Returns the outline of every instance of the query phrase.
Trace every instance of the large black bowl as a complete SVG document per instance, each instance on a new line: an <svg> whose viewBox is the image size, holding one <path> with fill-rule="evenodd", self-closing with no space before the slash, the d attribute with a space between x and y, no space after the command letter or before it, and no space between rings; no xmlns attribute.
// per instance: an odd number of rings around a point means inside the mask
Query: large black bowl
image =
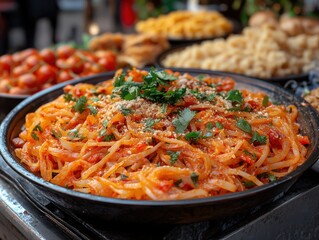
<svg viewBox="0 0 319 240"><path fill-rule="evenodd" d="M293 104L297 106L299 110L299 114L298 121L300 124L302 134L309 136L311 143L308 148L307 157L306 162L291 173L278 180L260 187L241 192L233 193L222 196L185 200L165 201L129 200L109 198L82 193L58 186L46 181L30 172L20 164L20 160L16 156L14 152L14 147L11 140L18 135L24 122L25 115L34 110L43 104L54 99L62 93L62 85L57 86L37 94L27 99L18 105L4 120L0 128L0 148L2 156L9 166L28 181L32 182L42 193L55 203L64 208L72 210L87 217L113 221L136 223L185 223L211 219L216 219L242 212L274 200L286 192L304 171L309 168L318 160L319 154L319 117L317 112L310 106L300 98L294 96L280 88L258 80L252 81L243 77L234 75L227 74L234 78L237 82L237 87L248 89L254 91L263 91L267 93L271 100L287 105ZM217 72L196 70L190 71L178 69L173 69L174 71L187 72L195 75L199 74L226 75ZM97 83L112 77L110 73L86 79L86 82L93 83Z"/></svg>
<svg viewBox="0 0 319 240"><path fill-rule="evenodd" d="M281 77L262 78L249 76L242 74L227 72L217 71L213 71L216 72L227 74L234 74L245 77L254 78L275 84L280 86L284 86L286 82L290 80L294 80L298 82L304 81L308 81L309 75L308 73L303 73L295 75L289 75ZM171 68L166 66L165 66L163 62L165 58L169 55L183 50L187 47L193 45L191 44L184 44L182 45L173 47L161 53L156 59L156 66L160 68ZM189 69L191 68L186 68Z"/></svg>

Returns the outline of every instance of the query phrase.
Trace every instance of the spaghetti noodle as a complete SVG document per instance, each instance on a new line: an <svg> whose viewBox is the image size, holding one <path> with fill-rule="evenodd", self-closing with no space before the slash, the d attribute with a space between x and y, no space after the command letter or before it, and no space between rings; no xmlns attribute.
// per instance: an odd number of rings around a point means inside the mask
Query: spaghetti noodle
<svg viewBox="0 0 319 240"><path fill-rule="evenodd" d="M234 89L235 82L229 77L192 76L175 72L153 70L149 72L133 69L125 73L119 71L112 81L107 81L95 86L83 83L75 86L65 86L63 95L39 108L26 116L25 125L18 137L13 140L16 154L31 172L37 173L46 180L58 185L82 192L114 198L132 199L161 200L183 199L215 196L260 186L288 174L304 162L307 150L305 145L309 144L308 137L299 135L299 127L296 121L298 113L296 106L273 105L265 93Z"/></svg>

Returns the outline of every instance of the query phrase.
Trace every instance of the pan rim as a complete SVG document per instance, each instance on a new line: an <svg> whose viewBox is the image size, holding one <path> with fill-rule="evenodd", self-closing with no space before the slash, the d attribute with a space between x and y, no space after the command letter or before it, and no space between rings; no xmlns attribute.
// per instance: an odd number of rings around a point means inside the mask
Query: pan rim
<svg viewBox="0 0 319 240"><path fill-rule="evenodd" d="M172 200L134 200L113 198L78 192L73 190L62 187L46 181L23 167L13 156L7 146L8 142L8 136L9 125L18 113L35 100L40 98L54 91L61 90L66 84L75 84L92 79L112 77L115 73L113 72L106 73L79 79L71 82L63 83L57 85L51 88L38 93L26 99L16 106L6 117L3 121L0 127L0 146L1 154L6 163L16 172L25 179L41 187L48 188L52 191L85 200L97 202L105 204L128 205L133 206L151 206L155 207L172 206L184 206L210 204L216 204L227 201L232 201L244 197L248 197L265 191L290 180L300 175L317 161L319 157L319 146L315 147L314 151L309 156L303 164L293 171L280 179L262 186L240 192L231 193L220 196L216 196L194 199ZM215 71L194 69L187 69L169 68L174 71L185 72L192 74L205 74L227 76L234 77L235 81L241 78L240 82L244 80L247 81L254 81L249 83L258 88L275 89L282 93L287 94L299 102L305 103L304 108L308 109L309 113L313 116L315 124L317 128L317 135L319 135L319 113L308 103L299 96L295 96L280 87L264 82L260 80L241 76L236 74L232 74Z"/></svg>

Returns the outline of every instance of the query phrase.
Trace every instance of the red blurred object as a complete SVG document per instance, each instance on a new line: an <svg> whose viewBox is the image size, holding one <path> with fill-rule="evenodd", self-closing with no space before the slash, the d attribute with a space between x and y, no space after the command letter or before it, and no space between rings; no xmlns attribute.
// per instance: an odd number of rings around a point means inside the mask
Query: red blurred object
<svg viewBox="0 0 319 240"><path fill-rule="evenodd" d="M133 8L134 0L122 0L121 2L120 11L121 21L124 27L129 27L133 26L136 20L136 14Z"/></svg>

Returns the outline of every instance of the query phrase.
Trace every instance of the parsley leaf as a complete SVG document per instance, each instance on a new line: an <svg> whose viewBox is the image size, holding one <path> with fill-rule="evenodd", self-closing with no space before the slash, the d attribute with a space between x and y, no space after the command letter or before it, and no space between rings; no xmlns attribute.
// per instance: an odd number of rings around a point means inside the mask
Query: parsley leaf
<svg viewBox="0 0 319 240"><path fill-rule="evenodd" d="M184 132L187 128L190 122L193 118L195 116L195 112L190 110L189 108L185 108L179 115L179 117L173 121L173 124L176 129L174 130L178 133L184 133Z"/></svg>
<svg viewBox="0 0 319 240"><path fill-rule="evenodd" d="M268 178L270 182L272 182L276 180L277 179L275 175L274 177L274 175L269 173Z"/></svg>
<svg viewBox="0 0 319 240"><path fill-rule="evenodd" d="M39 138L37 134L36 133L32 131L31 134L32 138L35 140L39 140Z"/></svg>
<svg viewBox="0 0 319 240"><path fill-rule="evenodd" d="M124 114L122 115L126 116L132 113L132 110L127 108L125 108L122 104L120 111Z"/></svg>
<svg viewBox="0 0 319 240"><path fill-rule="evenodd" d="M259 134L258 132L254 131L251 139L251 143L256 144L257 144L261 145L266 144L267 140L267 137Z"/></svg>
<svg viewBox="0 0 319 240"><path fill-rule="evenodd" d="M170 165L174 165L178 159L179 155L180 155L180 151L175 152L173 151L167 151L167 152L170 157Z"/></svg>
<svg viewBox="0 0 319 240"><path fill-rule="evenodd" d="M75 101L77 100L73 97L73 95L69 93L64 93L64 96L63 97L66 102Z"/></svg>
<svg viewBox="0 0 319 240"><path fill-rule="evenodd" d="M191 179L195 186L196 187L198 187L198 183L199 175L197 175L194 171L190 176Z"/></svg>
<svg viewBox="0 0 319 240"><path fill-rule="evenodd" d="M178 79L172 74L169 74L164 70L160 71L155 71L156 76L160 79L162 80L169 81L173 81Z"/></svg>
<svg viewBox="0 0 319 240"><path fill-rule="evenodd" d="M241 92L238 90L231 90L229 91L228 91L226 96L226 100L230 100L230 101L239 103L241 106L243 99Z"/></svg>
<svg viewBox="0 0 319 240"><path fill-rule="evenodd" d="M254 182L250 181L245 181L243 182L242 182L245 187L250 188L256 186Z"/></svg>
<svg viewBox="0 0 319 240"><path fill-rule="evenodd" d="M190 132L186 134L185 135L186 140L189 141L197 142L201 137L201 131L197 131L195 132Z"/></svg>
<svg viewBox="0 0 319 240"><path fill-rule="evenodd" d="M82 136L77 129L73 129L68 132L68 137L72 139L78 139L83 140L85 137Z"/></svg>
<svg viewBox="0 0 319 240"><path fill-rule="evenodd" d="M164 115L167 111L167 104L163 104L162 107L162 113L164 113Z"/></svg>
<svg viewBox="0 0 319 240"><path fill-rule="evenodd" d="M105 129L108 125L108 120L104 120L102 123L103 127L105 127Z"/></svg>
<svg viewBox="0 0 319 240"><path fill-rule="evenodd" d="M98 111L99 110L95 107L91 105L88 105L88 109L90 110L90 114L95 115L93 116L97 115Z"/></svg>
<svg viewBox="0 0 319 240"><path fill-rule="evenodd" d="M209 102L213 100L214 100L215 96L216 98L216 93L214 93L207 95L206 93L200 92L197 90L192 90L190 91L192 95L196 97L199 101L209 101Z"/></svg>
<svg viewBox="0 0 319 240"><path fill-rule="evenodd" d="M216 122L216 127L219 129L224 129L224 125L223 127L222 123L218 122Z"/></svg>
<svg viewBox="0 0 319 240"><path fill-rule="evenodd" d="M248 133L251 133L252 131L251 125L243 118L240 118L238 121L237 119L236 126L239 128L244 131Z"/></svg>
<svg viewBox="0 0 319 240"><path fill-rule="evenodd" d="M263 99L263 102L262 103L264 107L267 107L269 102L269 98L268 95L265 95Z"/></svg>
<svg viewBox="0 0 319 240"><path fill-rule="evenodd" d="M73 107L75 111L79 112L80 113L84 112L86 108L87 98L85 96L81 96L76 102L75 106Z"/></svg>
<svg viewBox="0 0 319 240"><path fill-rule="evenodd" d="M127 179L129 177L123 174L120 174L120 179L123 180Z"/></svg>
<svg viewBox="0 0 319 240"><path fill-rule="evenodd" d="M36 131L43 132L43 130L41 126L39 125L41 124L37 124L33 129L32 131Z"/></svg>
<svg viewBox="0 0 319 240"><path fill-rule="evenodd" d="M182 183L182 179L180 179L176 181L175 180L174 184L176 187L180 187L178 186Z"/></svg>
<svg viewBox="0 0 319 240"><path fill-rule="evenodd" d="M144 121L145 125L145 130L149 131L153 130L150 128L153 127L155 123L159 122L161 120L157 119L155 120L151 118L149 118Z"/></svg>
<svg viewBox="0 0 319 240"><path fill-rule="evenodd" d="M206 129L208 130L212 130L213 128L214 127L212 122L210 122L206 124Z"/></svg>
<svg viewBox="0 0 319 240"><path fill-rule="evenodd" d="M114 87L120 87L125 81L125 75L123 72L122 74L116 77L115 78L113 84Z"/></svg>
<svg viewBox="0 0 319 240"><path fill-rule="evenodd" d="M252 157L253 160L257 160L255 159L257 158L255 153L252 153L245 149L244 151L243 149L243 153L251 157Z"/></svg>
<svg viewBox="0 0 319 240"><path fill-rule="evenodd" d="M114 140L115 138L116 137L112 134L107 134L107 131L104 129L100 131L99 134L99 135L103 137L103 141L107 142L108 141Z"/></svg>

